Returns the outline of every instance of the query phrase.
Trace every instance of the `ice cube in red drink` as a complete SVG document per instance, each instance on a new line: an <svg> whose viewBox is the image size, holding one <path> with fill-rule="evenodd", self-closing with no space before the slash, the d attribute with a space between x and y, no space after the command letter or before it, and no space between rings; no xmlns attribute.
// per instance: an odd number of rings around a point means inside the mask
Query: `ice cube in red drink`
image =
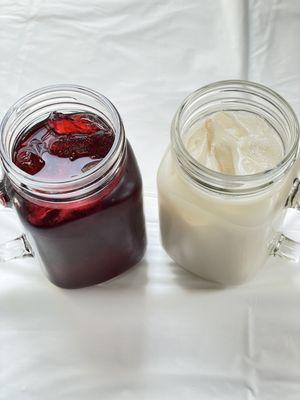
<svg viewBox="0 0 300 400"><path fill-rule="evenodd" d="M111 127L100 117L96 115L86 113L66 114L54 112L46 119L28 130L25 135L21 137L15 148L14 157L14 162L19 168L32 175L36 175L43 180L63 180L71 178L85 171L87 165L93 160L100 160L106 157L110 150L113 144L115 135Z"/></svg>

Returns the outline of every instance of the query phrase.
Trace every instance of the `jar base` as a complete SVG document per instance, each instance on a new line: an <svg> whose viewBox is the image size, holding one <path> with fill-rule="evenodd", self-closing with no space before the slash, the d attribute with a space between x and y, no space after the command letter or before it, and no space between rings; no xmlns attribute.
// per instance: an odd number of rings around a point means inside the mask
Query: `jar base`
<svg viewBox="0 0 300 400"><path fill-rule="evenodd" d="M132 269L137 266L138 268L138 265L143 259L145 253L145 249L143 252L137 260L124 268L119 270L120 271L114 274L111 274L111 276L106 276L104 279L103 277L92 281L88 281L79 283L69 283L69 284L65 282L64 283L56 281L50 277L48 276L49 281L54 285L60 288L65 289L79 289L93 286L100 285L98 286L104 285L126 274Z"/></svg>

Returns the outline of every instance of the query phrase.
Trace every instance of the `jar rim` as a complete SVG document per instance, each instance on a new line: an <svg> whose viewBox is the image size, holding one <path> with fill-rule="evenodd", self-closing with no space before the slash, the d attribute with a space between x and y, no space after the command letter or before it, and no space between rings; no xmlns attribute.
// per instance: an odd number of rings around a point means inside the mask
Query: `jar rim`
<svg viewBox="0 0 300 400"><path fill-rule="evenodd" d="M244 80L222 80L204 86L189 94L180 105L172 121L171 134L171 142L173 150L179 163L182 168L196 184L218 192L244 194L251 193L270 185L275 180L279 179L295 160L298 151L300 134L298 121L294 111L287 101L277 93L271 89L261 84ZM179 123L186 109L195 98L199 98L218 90L231 91L238 91L261 97L274 105L280 112L286 116L293 134L293 144L280 162L272 169L253 174L243 175L228 175L208 168L201 164L189 153L184 144L181 136Z"/></svg>
<svg viewBox="0 0 300 400"><path fill-rule="evenodd" d="M107 172L108 166L115 163L116 153L121 153L124 146L125 138L123 124L120 115L116 108L108 98L96 91L81 85L71 84L56 84L46 86L30 92L22 97L9 108L1 122L0 127L0 155L5 171L9 173L12 180L18 182L16 186L30 187L35 189L42 193L45 189L45 193L52 194L55 198L55 193L64 194L70 193L90 184ZM6 148L5 138L6 139L5 129L8 122L14 115L18 116L25 112L28 108L41 104L44 100L46 105L48 100L42 97L52 94L58 95L52 99L73 99L72 103L80 105L76 100L74 94L84 95L104 106L110 111L115 121L115 125L114 129L115 139L111 148L107 155L101 160L91 169L79 175L69 178L50 181L43 180L22 170L14 164L11 157Z"/></svg>

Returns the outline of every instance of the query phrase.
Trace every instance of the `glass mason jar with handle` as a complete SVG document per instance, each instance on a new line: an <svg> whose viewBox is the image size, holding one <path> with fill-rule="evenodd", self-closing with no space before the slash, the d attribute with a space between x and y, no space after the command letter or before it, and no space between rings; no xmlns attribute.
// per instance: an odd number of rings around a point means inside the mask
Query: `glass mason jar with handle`
<svg viewBox="0 0 300 400"><path fill-rule="evenodd" d="M205 279L228 285L241 283L252 277L263 265L270 254L280 255L291 260L300 260L300 246L297 237L289 237L282 232L280 227L284 219L291 218L291 210L293 214L292 221L297 220L298 228L293 227L300 232L300 215L298 209L298 198L299 182L297 176L299 169L298 153L299 149L299 128L296 116L287 102L273 91L261 85L245 81L234 80L218 82L199 89L187 97L176 112L171 129L171 143L160 165L158 173L158 186L161 238L163 246L169 255L181 266ZM196 161L188 152L182 139L195 123L218 111L246 111L263 118L278 134L282 142L284 155L280 163L270 170L250 175L226 175L207 168Z"/></svg>
<svg viewBox="0 0 300 400"><path fill-rule="evenodd" d="M101 94L89 89L73 85L56 85L40 89L20 99L6 114L0 127L0 155L3 169L0 182L0 202L7 207L14 207L25 230L24 234L15 239L0 245L0 262L17 257L33 255L39 258L50 280L56 285L66 288L76 288L96 284L115 277L140 261L144 254L146 243L142 195L142 181L136 160L131 147L126 139L122 121L118 112L111 102ZM27 174L12 162L15 145L19 138L34 125L43 120L52 112L75 113L92 113L102 118L113 130L115 139L109 153L93 167L85 172L68 179L42 180L37 176ZM2 213L7 211L2 207Z"/></svg>

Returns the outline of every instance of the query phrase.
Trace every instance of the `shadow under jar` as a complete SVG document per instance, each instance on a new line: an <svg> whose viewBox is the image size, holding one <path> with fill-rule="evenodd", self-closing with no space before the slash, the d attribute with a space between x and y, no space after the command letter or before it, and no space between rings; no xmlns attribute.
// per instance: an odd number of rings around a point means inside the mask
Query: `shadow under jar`
<svg viewBox="0 0 300 400"><path fill-rule="evenodd" d="M31 245L34 253L40 260L50 281L63 288L79 288L104 282L122 273L140 261L145 252L146 242L142 195L142 182L138 166L130 144L126 139L122 122L118 112L110 101L100 94L92 90L74 85L55 85L38 90L21 99L8 111L1 125L1 140L0 149L4 172L2 195L7 204L11 203L15 208L27 234L18 239L25 249L23 255L31 252ZM98 116L112 128L114 135L114 141L107 155L87 171L67 179L40 179L36 176L27 174L13 163L13 155L16 144L28 130L45 119L53 112L69 114L88 113ZM6 259L15 257L12 252Z"/></svg>
<svg viewBox="0 0 300 400"><path fill-rule="evenodd" d="M218 82L199 89L186 98L175 115L171 129L171 144L160 164L158 175L158 186L161 238L163 246L169 255L181 266L205 279L228 285L239 284L251 278L264 264L269 254L276 254L291 260L300 261L300 245L298 240L294 240L282 233L281 224L286 212L292 210L294 218L299 222L299 181L297 177L299 170L299 128L296 116L287 102L273 91L261 85L245 81L237 81ZM261 118L273 128L282 144L283 150L282 160L272 169L250 175L227 175L208 168L198 162L187 150L184 144L183 137L201 121L219 111L246 112Z"/></svg>

